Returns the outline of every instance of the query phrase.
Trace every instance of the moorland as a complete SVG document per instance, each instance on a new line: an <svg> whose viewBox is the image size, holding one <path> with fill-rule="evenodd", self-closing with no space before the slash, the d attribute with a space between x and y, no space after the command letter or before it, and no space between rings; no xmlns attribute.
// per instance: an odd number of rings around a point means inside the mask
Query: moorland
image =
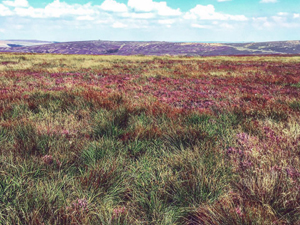
<svg viewBox="0 0 300 225"><path fill-rule="evenodd" d="M206 224L300 224L300 56L183 57L58 55L1 53L0 61L0 224L184 224L189 225Z"/></svg>
<svg viewBox="0 0 300 225"><path fill-rule="evenodd" d="M151 41L146 42L136 41L105 41L101 40L87 41L78 41L57 43L41 41L15 40L4 41L3 45L0 44L0 52L33 53L73 54L100 55L147 55L162 56L166 55L197 56L245 55L273 55L300 54L300 41L286 41L264 42L242 43L219 43L173 42Z"/></svg>

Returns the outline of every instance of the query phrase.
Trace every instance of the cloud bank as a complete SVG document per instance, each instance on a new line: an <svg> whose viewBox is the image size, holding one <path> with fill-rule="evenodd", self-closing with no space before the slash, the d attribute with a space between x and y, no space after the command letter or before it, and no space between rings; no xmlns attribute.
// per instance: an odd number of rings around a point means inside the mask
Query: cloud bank
<svg viewBox="0 0 300 225"><path fill-rule="evenodd" d="M92 40L95 36L114 37L108 39L118 39L113 36L117 29L119 39L133 38L138 40L147 37L154 39L161 39L161 37L168 35L168 40L187 39L189 34L194 40L196 36L200 31L204 38L211 37L202 30L209 31L211 36L217 34L224 34L224 38L220 35L220 40L232 37L236 37L238 33L240 39L246 36L243 32L250 28L258 31L272 29L276 27L289 28L296 28L300 27L300 13L295 13L279 12L275 15L259 17L251 17L241 14L234 14L226 13L217 9L213 4L204 5L198 4L192 8L184 12L179 8L171 8L166 1L142 0L128 0L126 4L122 3L117 0L105 0L99 4L85 3L87 4L67 3L61 0L55 0L41 8L35 8L26 0L5 0L0 3L0 23L2 20L1 32L11 36L13 32L17 35L23 34L27 36L42 36L41 30L52 34L51 38L55 37L54 32L68 32L69 35L64 35L66 39L72 37L79 39L90 39L86 37L90 35ZM260 3L274 3L278 0L261 0ZM231 0L214 0L222 4ZM86 33L74 36L75 31Z"/></svg>

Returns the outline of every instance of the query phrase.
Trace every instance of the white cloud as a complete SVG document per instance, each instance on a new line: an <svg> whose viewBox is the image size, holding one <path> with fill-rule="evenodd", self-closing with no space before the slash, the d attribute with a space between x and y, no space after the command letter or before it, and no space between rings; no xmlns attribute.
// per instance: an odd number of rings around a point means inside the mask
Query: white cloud
<svg viewBox="0 0 300 225"><path fill-rule="evenodd" d="M34 18L59 18L65 16L77 16L90 17L96 14L96 12L92 5L89 3L83 5L77 4L73 4L71 5L65 2L60 2L60 0L54 0L53 2L48 4L45 8L34 8L30 6L31 7L25 8L15 8L15 14L19 16L26 16Z"/></svg>
<svg viewBox="0 0 300 225"><path fill-rule="evenodd" d="M0 16L9 16L13 14L10 9L2 4L0 4Z"/></svg>
<svg viewBox="0 0 300 225"><path fill-rule="evenodd" d="M276 3L278 1L276 0L261 0L260 3Z"/></svg>
<svg viewBox="0 0 300 225"><path fill-rule="evenodd" d="M180 9L173 9L169 7L168 7L166 2L158 2L160 3L155 3L155 7L158 13L158 15L165 16L177 16L181 15L181 13Z"/></svg>
<svg viewBox="0 0 300 225"><path fill-rule="evenodd" d="M8 6L17 7L28 7L29 5L27 0L17 0L13 1L3 1L3 4Z"/></svg>
<svg viewBox="0 0 300 225"><path fill-rule="evenodd" d="M256 28L261 30L265 28L269 28L273 27L273 23L269 22L268 18L266 17L254 17L252 18L253 24L253 26Z"/></svg>
<svg viewBox="0 0 300 225"><path fill-rule="evenodd" d="M293 21L293 17L286 15L288 16L277 16L280 14L277 14L277 15L269 17L262 17L252 18L253 24L253 26L259 29L272 28L299 28L300 26L300 24ZM283 15L285 15L284 13Z"/></svg>
<svg viewBox="0 0 300 225"><path fill-rule="evenodd" d="M45 17L44 12L44 10L42 9L30 7L26 8L15 8L14 13L19 16L24 17L41 18Z"/></svg>
<svg viewBox="0 0 300 225"><path fill-rule="evenodd" d="M60 17L66 15L79 15L81 16L92 15L96 12L95 11L91 5L90 3L84 4L85 5L75 4L71 4L73 5L68 4L65 2L60 2L60 0L55 0L55 1L51 3L46 6L44 11L46 17Z"/></svg>
<svg viewBox="0 0 300 225"><path fill-rule="evenodd" d="M300 18L300 14L298 14L294 13L293 16L293 18Z"/></svg>
<svg viewBox="0 0 300 225"><path fill-rule="evenodd" d="M129 18L125 20L121 23L127 24L127 28L136 29L150 29L154 27L155 27L155 20L139 19L131 18Z"/></svg>
<svg viewBox="0 0 300 225"><path fill-rule="evenodd" d="M151 12L153 9L153 1L151 0L129 0L128 2L128 6L136 11L141 12Z"/></svg>
<svg viewBox="0 0 300 225"><path fill-rule="evenodd" d="M206 6L202 5L198 5L185 14L184 18L187 19L191 19L210 20L227 20L242 21L246 21L249 19L243 15L233 15L220 13L215 11L215 9L213 5L208 5Z"/></svg>
<svg viewBox="0 0 300 225"><path fill-rule="evenodd" d="M90 21L95 20L95 18L87 15L88 16L80 16L76 18L76 20L83 21Z"/></svg>
<svg viewBox="0 0 300 225"><path fill-rule="evenodd" d="M120 22L117 22L113 23L112 27L115 28L126 28L127 26L127 25Z"/></svg>
<svg viewBox="0 0 300 225"><path fill-rule="evenodd" d="M300 27L300 24L298 23L296 23L289 18L277 16L272 16L271 18L274 22L274 26L278 27L291 28L296 28Z"/></svg>
<svg viewBox="0 0 300 225"><path fill-rule="evenodd" d="M222 23L221 25L220 23L220 27L224 29L234 29L234 26L232 24L226 23Z"/></svg>
<svg viewBox="0 0 300 225"><path fill-rule="evenodd" d="M172 27L169 31L177 32L181 29L186 30L194 28L192 32L206 32L200 29L209 29L213 32L217 31L224 32L233 29L238 32L246 27L250 27L255 30L274 30L277 26L287 28L300 27L300 23L296 24L300 18L300 14L296 13L278 12L274 13L273 16L264 17L248 18L244 15L234 15L219 11L212 4L206 5L197 5L188 11L183 13L180 9L175 9L168 6L166 0L128 0L127 4L120 3L120 0L103 0L103 4L95 5L91 3L84 4L68 3L63 0L54 0L42 8L35 8L29 5L27 0L5 0L6 3L0 3L0 17L7 16L7 20L11 20L8 30L7 25L3 27L7 32L11 29L18 30L16 29L26 30L30 23L34 24L32 29L37 30L33 27L38 27L36 18L39 18L38 23L49 24L48 30L55 29L52 27L57 26L59 20L60 30L85 29L85 33L89 29L93 30L118 29L144 29L151 32L158 33L163 30L162 27ZM228 0L214 0L214 2L224 2ZM11 26L22 23L23 27ZM180 32L179 36L184 36L184 32ZM14 17L9 17L9 15L14 15Z"/></svg>
<svg viewBox="0 0 300 225"><path fill-rule="evenodd" d="M175 20L173 19L166 19L164 20L158 20L159 25L160 24L167 25L171 25L175 23Z"/></svg>
<svg viewBox="0 0 300 225"><path fill-rule="evenodd" d="M232 0L216 0L219 2L223 2L230 1Z"/></svg>
<svg viewBox="0 0 300 225"><path fill-rule="evenodd" d="M138 19L148 19L155 18L156 16L155 14L151 12L145 13L131 13L133 12L129 13L128 12L126 13L121 14L121 16L129 18Z"/></svg>
<svg viewBox="0 0 300 225"><path fill-rule="evenodd" d="M288 16L290 14L286 12L280 12L276 15L283 16Z"/></svg>
<svg viewBox="0 0 300 225"><path fill-rule="evenodd" d="M179 8L177 9L173 9L168 6L167 7L167 2L154 2L151 0L129 0L128 2L128 6L132 9L137 12L157 12L158 15L163 16L177 16L181 15L181 12Z"/></svg>
<svg viewBox="0 0 300 225"><path fill-rule="evenodd" d="M102 10L114 12L127 12L127 10L128 10L126 5L122 3L119 3L114 0L105 0L101 5L100 7Z"/></svg>
<svg viewBox="0 0 300 225"><path fill-rule="evenodd" d="M278 16L272 16L271 18L277 23L282 23L286 21L286 18Z"/></svg>
<svg viewBox="0 0 300 225"><path fill-rule="evenodd" d="M0 33L5 33L5 30L4 29L0 29Z"/></svg>
<svg viewBox="0 0 300 225"><path fill-rule="evenodd" d="M20 30L24 28L24 25L16 24L12 25L12 28L15 29Z"/></svg>
<svg viewBox="0 0 300 225"><path fill-rule="evenodd" d="M103 24L108 25L106 24L111 24L115 21L111 18L106 18L104 19L96 19L98 20L94 21L94 24Z"/></svg>
<svg viewBox="0 0 300 225"><path fill-rule="evenodd" d="M254 17L251 19L255 22L267 22L268 20L268 18L266 17Z"/></svg>
<svg viewBox="0 0 300 225"><path fill-rule="evenodd" d="M34 8L30 6L26 7L16 7L14 10L14 14L18 16L24 17L39 18L50 18L73 17L77 20L96 20L103 16L115 16L113 13L117 14L122 17L128 18L143 19L151 19L155 18L160 19L159 17L165 16L166 17L174 16L178 16L182 14L180 9L173 9L167 6L167 2L154 2L151 0L144 0L144 2L140 0L128 0L128 6L115 0L106 0L100 5L91 5L91 3L83 4L69 4L65 2L58 0L54 0L54 1L46 5L45 8ZM8 15L9 9L3 5L0 9L0 13L4 15ZM15 0L15 2L11 1L6 1L11 5L18 1L23 1L25 0ZM23 2L23 6L27 5Z"/></svg>
<svg viewBox="0 0 300 225"><path fill-rule="evenodd" d="M238 27L236 23L227 22L221 21L212 21L214 22L208 21L207 23L207 21L203 23L205 24L194 23L190 25L195 28L206 29L219 30L217 31L224 30L230 30L234 29Z"/></svg>
<svg viewBox="0 0 300 225"><path fill-rule="evenodd" d="M195 24L190 25L195 28L206 29L208 29L213 28L211 26L207 25Z"/></svg>

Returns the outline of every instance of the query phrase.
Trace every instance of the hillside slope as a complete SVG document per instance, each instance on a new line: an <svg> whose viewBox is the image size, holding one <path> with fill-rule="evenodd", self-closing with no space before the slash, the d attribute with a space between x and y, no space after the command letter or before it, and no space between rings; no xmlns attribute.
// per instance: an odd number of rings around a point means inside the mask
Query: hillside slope
<svg viewBox="0 0 300 225"><path fill-rule="evenodd" d="M0 40L0 48L7 48L24 47L30 46L41 45L50 44L54 42L45 41L35 40Z"/></svg>
<svg viewBox="0 0 300 225"><path fill-rule="evenodd" d="M116 55L176 55L199 56L231 55L243 55L266 54L300 54L300 41L288 41L272 42L250 43L192 43L158 42L132 42L110 41L102 41L89 41L71 42L39 44L40 45L27 46L17 47L19 46L0 47L0 52L40 53L74 54Z"/></svg>

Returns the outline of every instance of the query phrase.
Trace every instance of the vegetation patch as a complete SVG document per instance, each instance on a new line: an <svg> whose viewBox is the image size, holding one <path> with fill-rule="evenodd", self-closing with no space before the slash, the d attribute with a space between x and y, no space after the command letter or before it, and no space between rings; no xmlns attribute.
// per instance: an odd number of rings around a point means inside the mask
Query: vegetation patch
<svg viewBox="0 0 300 225"><path fill-rule="evenodd" d="M248 57L198 57L107 56L11 54L1 54L0 63L0 224L170 224L300 224L300 218L300 118L298 56ZM112 54L116 49L112 48L107 51Z"/></svg>

